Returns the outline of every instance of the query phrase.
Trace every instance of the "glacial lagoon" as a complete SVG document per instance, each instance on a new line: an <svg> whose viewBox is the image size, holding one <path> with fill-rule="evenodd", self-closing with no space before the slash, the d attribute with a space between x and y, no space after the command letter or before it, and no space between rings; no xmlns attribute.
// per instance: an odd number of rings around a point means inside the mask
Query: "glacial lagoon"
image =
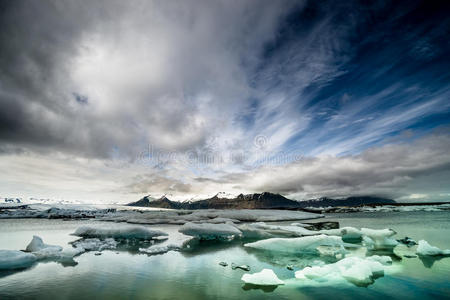
<svg viewBox="0 0 450 300"><path fill-rule="evenodd" d="M345 280L331 280L327 279L303 280L295 278L295 273L309 266L332 264L337 260L326 256L301 253L278 253L244 247L247 240L237 239L230 241L202 241L190 250L172 251L157 255L148 255L138 250L149 246L144 244L131 242L120 245L116 248L100 251L89 251L74 257L74 263L63 263L51 260L38 262L28 269L0 271L0 299L196 299L329 299L332 294L334 299L358 298L371 299L399 299L441 299L450 297L450 258L439 256L414 256L400 258L388 251L375 251L372 255L386 255L392 257L392 263L381 276L377 276L371 283L359 284ZM309 222L338 221L341 227L370 228L376 229L391 228L397 232L394 238L399 239L407 236L416 241L423 240L442 249L450 249L450 211L416 212L368 212L333 214L326 214L325 218L313 220ZM95 226L102 222L91 220L8 219L0 221L0 249L20 250L25 248L36 234L47 244L71 247L70 243L81 238L70 234L83 226ZM285 285L275 286L261 286L245 284L241 279L244 274L252 274L270 268ZM144 225L149 228L171 233L178 231L179 225ZM230 264L248 265L251 270L233 269ZM294 222L266 222L271 225L288 225ZM228 266L221 266L220 262L225 262Z"/></svg>

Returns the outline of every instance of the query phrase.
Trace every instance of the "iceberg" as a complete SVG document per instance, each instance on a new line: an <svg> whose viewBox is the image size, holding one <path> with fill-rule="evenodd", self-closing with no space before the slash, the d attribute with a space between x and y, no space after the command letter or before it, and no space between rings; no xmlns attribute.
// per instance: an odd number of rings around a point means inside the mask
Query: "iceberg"
<svg viewBox="0 0 450 300"><path fill-rule="evenodd" d="M416 252L418 255L425 256L450 256L450 249L444 250L439 249L438 247L432 246L426 241L424 240L420 240L417 247Z"/></svg>
<svg viewBox="0 0 450 300"><path fill-rule="evenodd" d="M377 256L375 257L362 258L358 257L347 257L335 263L321 266L317 266L307 267L302 270L295 272L295 278L303 280L312 280L322 282L341 280L346 280L357 285L367 285L372 283L376 277L383 276L387 265L391 264L393 262L384 256Z"/></svg>
<svg viewBox="0 0 450 300"><path fill-rule="evenodd" d="M101 251L107 249L114 249L116 248L118 243L112 238L107 238L103 240L101 240L97 238L90 238L86 239L83 239L72 242L72 244L75 248L76 249L80 249L80 251Z"/></svg>
<svg viewBox="0 0 450 300"><path fill-rule="evenodd" d="M262 271L257 273L251 274L244 274L241 279L243 281L248 284L259 285L270 286L279 285L283 285L284 283L283 281L279 279L275 273L270 269L263 269Z"/></svg>
<svg viewBox="0 0 450 300"><path fill-rule="evenodd" d="M395 247L399 243L391 237L397 233L391 229L377 229L363 228L359 229L352 227L344 227L339 229L321 230L320 233L330 235L341 236L344 241L352 243L359 242L363 241L363 244L369 248L378 249L387 249Z"/></svg>
<svg viewBox="0 0 450 300"><path fill-rule="evenodd" d="M232 262L231 267L234 271L236 269L240 269L244 271L250 271L250 266L246 265L237 265L233 263Z"/></svg>
<svg viewBox="0 0 450 300"><path fill-rule="evenodd" d="M63 248L61 246L51 245L45 244L42 239L38 236L34 235L31 242L27 245L26 250L28 252L36 252L45 250L47 251L58 252L62 251Z"/></svg>
<svg viewBox="0 0 450 300"><path fill-rule="evenodd" d="M7 270L24 269L29 267L33 265L37 260L36 256L30 253L26 253L21 251L13 250L0 250L0 270Z"/></svg>
<svg viewBox="0 0 450 300"><path fill-rule="evenodd" d="M256 222L258 223L245 224L237 227L241 230L241 227L245 237L253 237L262 236L260 237L269 236L285 236L296 237L312 235L317 235L321 233L317 231L313 231L309 230L297 225L273 225L267 224L263 222ZM245 233L249 233L246 235Z"/></svg>
<svg viewBox="0 0 450 300"><path fill-rule="evenodd" d="M152 255L163 254L173 250L177 250L181 249L176 245L173 245L169 244L171 245L161 245L163 246L155 245L148 248L139 248L139 251L147 254Z"/></svg>
<svg viewBox="0 0 450 300"><path fill-rule="evenodd" d="M270 251L290 253L318 253L317 247L321 246L325 246L334 247L340 251L344 251L343 246L345 245L341 237L335 236L329 236L322 234L321 235L301 237L295 238L272 238L258 241L251 243L244 244L245 247Z"/></svg>
<svg viewBox="0 0 450 300"><path fill-rule="evenodd" d="M365 228L361 228L361 233L365 236L369 238L374 242L373 247L376 249L387 249L392 248L399 244L395 239L391 237L397 233L394 230L390 229L381 229L381 230Z"/></svg>
<svg viewBox="0 0 450 300"><path fill-rule="evenodd" d="M77 228L73 235L82 237L99 238L103 238L126 239L149 240L159 236L167 236L167 233L163 232L159 230L150 229L143 226L138 226L129 225L125 226L84 226Z"/></svg>
<svg viewBox="0 0 450 300"><path fill-rule="evenodd" d="M186 248L189 248L192 241L195 240L195 237L185 235L175 230L170 230L168 227L170 235L163 240L158 237L157 241L161 241L160 243L152 245L147 248L139 248L139 251L150 255L161 254L171 251L180 251Z"/></svg>
<svg viewBox="0 0 450 300"><path fill-rule="evenodd" d="M81 248L67 248L63 249L61 246L45 244L42 239L38 236L33 236L32 240L27 246L25 251L30 252L39 260L50 259L55 260L60 262L63 261L72 261L73 257L84 252L85 250Z"/></svg>
<svg viewBox="0 0 450 300"><path fill-rule="evenodd" d="M201 240L231 240L237 237L242 236L242 232L234 226L229 224L217 224L203 223L199 224L193 223L187 223L179 228L179 232L189 236L193 236Z"/></svg>

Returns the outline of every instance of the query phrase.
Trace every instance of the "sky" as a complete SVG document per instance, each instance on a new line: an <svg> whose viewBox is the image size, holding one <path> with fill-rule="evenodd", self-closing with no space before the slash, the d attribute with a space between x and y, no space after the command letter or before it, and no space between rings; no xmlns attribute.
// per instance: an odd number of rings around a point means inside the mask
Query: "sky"
<svg viewBox="0 0 450 300"><path fill-rule="evenodd" d="M158 1L144 0L40 1L2 0L0 6L0 196L46 198L98 203L129 202L147 195L165 195L174 200L196 199L222 192L233 194L269 191L299 200L321 197L344 197L358 195L382 196L402 201L450 201L450 6L442 1L380 1L208 0Z"/></svg>

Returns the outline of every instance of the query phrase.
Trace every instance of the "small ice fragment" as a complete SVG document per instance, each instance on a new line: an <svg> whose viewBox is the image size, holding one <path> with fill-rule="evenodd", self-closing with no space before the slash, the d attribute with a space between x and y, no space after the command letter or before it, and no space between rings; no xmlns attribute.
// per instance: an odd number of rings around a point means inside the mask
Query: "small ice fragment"
<svg viewBox="0 0 450 300"><path fill-rule="evenodd" d="M450 249L446 250L442 250L437 247L433 246L431 246L428 242L424 240L420 240L418 244L418 246L416 252L418 255L427 256L446 256L450 255Z"/></svg>
<svg viewBox="0 0 450 300"><path fill-rule="evenodd" d="M246 271L250 271L250 266L246 265L237 265L233 263L232 262L231 267L233 270L238 269L240 269Z"/></svg>
<svg viewBox="0 0 450 300"><path fill-rule="evenodd" d="M176 245L169 244L167 245L163 245L159 246L159 245L148 247L150 248L139 248L139 251L150 255L154 255L163 254L173 250L180 250L180 247Z"/></svg>
<svg viewBox="0 0 450 300"><path fill-rule="evenodd" d="M269 269L263 269L262 271L257 273L251 274L244 274L241 279L243 281L248 284L259 285L269 286L282 285L285 283L277 277L273 270Z"/></svg>
<svg viewBox="0 0 450 300"><path fill-rule="evenodd" d="M5 270L22 269L27 268L34 264L37 260L36 256L30 253L26 253L21 251L11 250L0 250L0 270Z"/></svg>
<svg viewBox="0 0 450 300"><path fill-rule="evenodd" d="M229 265L225 262L220 262L219 265L225 267Z"/></svg>
<svg viewBox="0 0 450 300"><path fill-rule="evenodd" d="M294 270L294 267L292 265L288 265L286 268L289 270L292 270L290 271Z"/></svg>
<svg viewBox="0 0 450 300"><path fill-rule="evenodd" d="M418 244L417 243L415 240L414 240L408 237L406 237L402 239L398 239L397 241L402 244L407 245L405 246L411 247Z"/></svg>

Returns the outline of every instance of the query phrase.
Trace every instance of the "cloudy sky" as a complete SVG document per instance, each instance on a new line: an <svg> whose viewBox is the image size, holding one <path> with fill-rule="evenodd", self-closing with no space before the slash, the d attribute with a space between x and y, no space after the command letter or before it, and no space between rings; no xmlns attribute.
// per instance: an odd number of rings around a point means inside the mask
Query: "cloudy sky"
<svg viewBox="0 0 450 300"><path fill-rule="evenodd" d="M32 197L100 202L127 202L148 195L168 194L174 199L188 199L222 191L231 193L272 191L299 200L323 196L378 195L406 201L450 200L450 9L439 1L315 1L273 0L87 1L12 1L0 0L0 196Z"/></svg>

